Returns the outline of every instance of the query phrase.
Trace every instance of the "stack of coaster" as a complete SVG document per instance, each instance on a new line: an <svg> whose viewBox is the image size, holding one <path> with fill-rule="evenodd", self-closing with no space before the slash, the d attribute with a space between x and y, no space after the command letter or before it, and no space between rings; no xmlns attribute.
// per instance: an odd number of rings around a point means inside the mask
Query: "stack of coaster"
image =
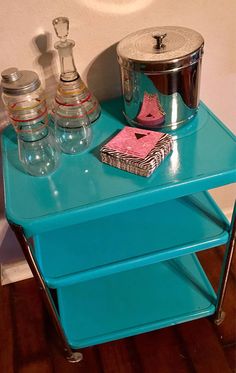
<svg viewBox="0 0 236 373"><path fill-rule="evenodd" d="M172 149L173 143L172 138L170 135L159 132L135 128L126 126L114 137L100 149L101 158L102 162L129 172L142 176L149 177L159 165L165 157L169 154Z"/></svg>

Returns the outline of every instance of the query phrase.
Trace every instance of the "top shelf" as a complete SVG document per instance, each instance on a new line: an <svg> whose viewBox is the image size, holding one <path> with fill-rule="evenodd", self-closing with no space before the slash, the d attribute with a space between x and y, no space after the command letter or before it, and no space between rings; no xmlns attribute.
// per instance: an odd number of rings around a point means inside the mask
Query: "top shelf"
<svg viewBox="0 0 236 373"><path fill-rule="evenodd" d="M141 207L224 185L236 181L236 162L235 157L236 147L235 136L214 115L202 102L197 116L187 125L176 131L177 137L174 142L174 148L172 153L159 167L149 179L125 172L102 163L99 159L99 150L102 145L126 124L122 116L122 99L114 99L102 103L102 115L93 126L94 135L92 144L88 150L82 154L73 156L63 154L61 158L61 164L57 171L47 177L38 178L27 175L22 171L18 160L16 138L12 127L8 126L3 132L2 139L6 210L7 218L13 222L22 225L25 229L27 234L37 233L57 227L64 226L136 208Z"/></svg>

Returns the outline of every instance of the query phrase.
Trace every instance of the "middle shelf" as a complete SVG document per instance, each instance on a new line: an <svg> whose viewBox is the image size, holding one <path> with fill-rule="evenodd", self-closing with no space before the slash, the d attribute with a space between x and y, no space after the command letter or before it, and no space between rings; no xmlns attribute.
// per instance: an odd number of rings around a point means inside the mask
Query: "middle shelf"
<svg viewBox="0 0 236 373"><path fill-rule="evenodd" d="M198 251L224 244L228 241L229 223L221 211L206 191L196 194L126 212L113 215L43 233L34 237L34 254L42 272L49 282L54 279L63 280L66 275L78 276L83 281L142 266L192 253Z"/></svg>

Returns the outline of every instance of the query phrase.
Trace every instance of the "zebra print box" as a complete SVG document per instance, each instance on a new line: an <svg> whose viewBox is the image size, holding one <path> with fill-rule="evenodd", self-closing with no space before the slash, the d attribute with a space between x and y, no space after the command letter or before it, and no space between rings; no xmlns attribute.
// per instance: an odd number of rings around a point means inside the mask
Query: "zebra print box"
<svg viewBox="0 0 236 373"><path fill-rule="evenodd" d="M173 144L172 138L169 134L130 127L126 126L112 139L100 149L100 153L102 162L129 172L142 176L149 177L171 151Z"/></svg>

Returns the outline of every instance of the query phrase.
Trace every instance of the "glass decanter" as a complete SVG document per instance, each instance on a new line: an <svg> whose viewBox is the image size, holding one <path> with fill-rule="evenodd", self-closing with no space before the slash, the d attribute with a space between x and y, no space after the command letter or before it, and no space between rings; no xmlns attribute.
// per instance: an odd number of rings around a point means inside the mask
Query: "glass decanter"
<svg viewBox="0 0 236 373"><path fill-rule="evenodd" d="M58 85L55 99L55 103L58 105L70 106L80 104L82 104L86 111L91 123L98 119L101 112L100 106L94 95L90 92L77 71L74 61L72 48L75 46L75 41L67 39L69 28L69 21L67 17L58 17L52 21L56 34L60 40L54 45L58 52L60 60L60 65L61 69L60 80Z"/></svg>

